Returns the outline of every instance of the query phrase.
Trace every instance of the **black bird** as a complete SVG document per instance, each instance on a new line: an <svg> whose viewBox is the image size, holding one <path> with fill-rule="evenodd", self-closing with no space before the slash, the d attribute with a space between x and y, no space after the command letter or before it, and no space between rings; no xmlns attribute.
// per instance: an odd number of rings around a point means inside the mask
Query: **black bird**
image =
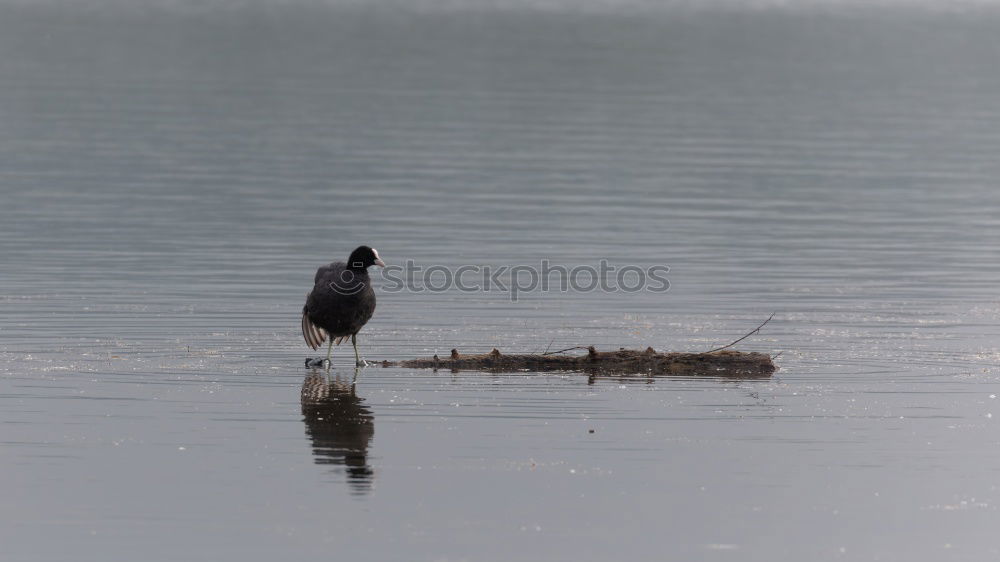
<svg viewBox="0 0 1000 562"><path fill-rule="evenodd" d="M373 265L385 267L376 250L367 246L360 246L351 253L347 262L334 262L318 268L314 280L314 287L307 297L302 316L302 333L307 344L313 349L318 349L328 337L330 341L327 357L329 362L333 344L339 344L350 336L356 356L356 364L362 365L357 348L356 335L372 316L376 306L376 300L367 269Z"/></svg>

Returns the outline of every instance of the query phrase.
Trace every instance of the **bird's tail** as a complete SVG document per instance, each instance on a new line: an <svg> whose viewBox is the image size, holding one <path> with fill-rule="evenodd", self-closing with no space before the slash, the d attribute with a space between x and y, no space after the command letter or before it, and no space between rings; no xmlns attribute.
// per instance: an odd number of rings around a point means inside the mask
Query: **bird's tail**
<svg viewBox="0 0 1000 562"><path fill-rule="evenodd" d="M306 343L314 350L318 349L326 340L327 335L324 329L316 325L310 320L306 310L304 308L302 316L302 333Z"/></svg>

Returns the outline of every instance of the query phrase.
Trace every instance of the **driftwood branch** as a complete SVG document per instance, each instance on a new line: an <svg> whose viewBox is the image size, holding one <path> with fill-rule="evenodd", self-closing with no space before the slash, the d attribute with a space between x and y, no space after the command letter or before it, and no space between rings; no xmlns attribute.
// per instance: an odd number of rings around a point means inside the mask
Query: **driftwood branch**
<svg viewBox="0 0 1000 562"><path fill-rule="evenodd" d="M544 371L577 371L600 375L644 374L649 376L666 375L694 375L742 378L767 378L777 369L772 360L777 357L762 353L727 350L760 331L776 315L772 314L753 330L729 344L702 353L660 353L649 347L644 350L632 350L621 348L617 351L600 352L593 346L574 346L549 352L552 341L541 354L504 354L496 349L484 354L462 354L453 348L447 358L437 356L399 361L381 361L380 366L387 367L422 368L459 370L477 370L493 372ZM587 354L559 355L573 350L586 350Z"/></svg>
<svg viewBox="0 0 1000 562"><path fill-rule="evenodd" d="M730 351L721 351L710 353L660 353L651 348L643 350L630 350L622 348L617 351L599 352L593 347L576 346L559 351L540 354L502 354L497 348L486 354L465 355L453 349L448 357L442 358L437 356L393 362L383 361L380 365L387 367L423 368L459 370L478 370L494 372L539 371L575 371L607 375L644 374L649 376L666 375L695 375L743 378L756 378L767 377L777 369L767 354ZM587 349L586 355L555 355L561 352L575 349Z"/></svg>

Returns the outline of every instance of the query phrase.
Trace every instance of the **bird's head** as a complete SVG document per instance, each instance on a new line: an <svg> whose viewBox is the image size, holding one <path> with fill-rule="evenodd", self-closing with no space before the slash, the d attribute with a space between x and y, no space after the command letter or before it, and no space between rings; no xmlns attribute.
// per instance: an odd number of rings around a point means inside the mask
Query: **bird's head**
<svg viewBox="0 0 1000 562"><path fill-rule="evenodd" d="M348 259L348 267L355 269L366 269L374 264L385 268L385 264L379 256L377 251L373 248L364 245L355 249L350 255Z"/></svg>

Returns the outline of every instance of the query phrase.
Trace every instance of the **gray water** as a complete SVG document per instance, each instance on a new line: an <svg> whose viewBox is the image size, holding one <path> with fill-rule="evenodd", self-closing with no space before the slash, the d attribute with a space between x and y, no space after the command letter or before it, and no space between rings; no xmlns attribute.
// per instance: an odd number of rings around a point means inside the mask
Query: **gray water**
<svg viewBox="0 0 1000 562"><path fill-rule="evenodd" d="M999 368L1000 188L1000 13L988 8L941 12L911 5L876 8L719 6L709 9L547 3L515 7L340 3L88 4L6 2L0 6L0 534L4 560L271 560L304 557L347 560L984 560L1000 551ZM358 339L368 359L395 359L461 351L538 351L579 345L697 351L728 343L776 312L762 332L737 348L776 354L780 370L766 381L681 377L590 378L574 373L453 373L369 367L354 378L350 348L337 348L330 376L306 369L298 316L314 270L368 242L391 264L443 265L624 264L669 266L669 292L530 292L514 302L502 291L389 292L377 277L378 311Z"/></svg>

